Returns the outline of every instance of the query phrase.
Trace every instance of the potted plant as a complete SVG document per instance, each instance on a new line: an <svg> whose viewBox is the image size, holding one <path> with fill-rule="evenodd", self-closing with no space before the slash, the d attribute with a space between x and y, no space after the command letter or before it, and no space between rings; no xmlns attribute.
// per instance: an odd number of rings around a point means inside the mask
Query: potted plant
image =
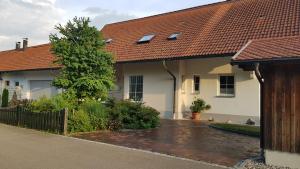
<svg viewBox="0 0 300 169"><path fill-rule="evenodd" d="M200 114L204 112L206 110L212 109L211 108L211 106L207 104L206 103L204 100L200 99L196 99L192 102L192 106L191 104L190 109L192 113L192 119L195 120L200 120Z"/></svg>

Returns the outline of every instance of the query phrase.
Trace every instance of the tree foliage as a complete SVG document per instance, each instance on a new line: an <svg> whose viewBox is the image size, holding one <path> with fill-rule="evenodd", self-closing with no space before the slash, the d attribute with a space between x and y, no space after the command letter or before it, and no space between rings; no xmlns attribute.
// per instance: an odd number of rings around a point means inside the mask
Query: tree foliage
<svg viewBox="0 0 300 169"><path fill-rule="evenodd" d="M8 89L5 88L3 91L2 96L2 105L0 106L4 107L8 107L9 93Z"/></svg>
<svg viewBox="0 0 300 169"><path fill-rule="evenodd" d="M78 99L89 98L95 98L93 99L105 98L112 87L114 82L114 61L112 55L104 50L105 43L102 38L100 32L94 27L89 26L90 20L87 18L79 18L75 17L72 21L69 21L64 27L60 24L55 27L59 34L51 34L50 39L52 46L51 50L57 57L55 63L63 66L58 76L54 79L53 84L56 87L64 89L68 92L75 92Z"/></svg>

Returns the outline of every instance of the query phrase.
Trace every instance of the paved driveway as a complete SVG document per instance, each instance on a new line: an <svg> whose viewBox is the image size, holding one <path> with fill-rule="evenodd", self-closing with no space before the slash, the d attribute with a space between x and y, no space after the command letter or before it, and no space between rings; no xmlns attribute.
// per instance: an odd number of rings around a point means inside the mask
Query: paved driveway
<svg viewBox="0 0 300 169"><path fill-rule="evenodd" d="M82 134L75 136L75 137L124 146L156 152L202 161L228 166L233 166L240 161L249 158L259 156L259 139L251 137L226 132L210 128L209 128L207 124L202 122L184 121L161 120L161 127L153 130L130 131L114 132L98 132L86 134Z"/></svg>
<svg viewBox="0 0 300 169"><path fill-rule="evenodd" d="M208 164L182 159L140 151L99 143L54 135L31 130L12 127L0 124L0 168L3 169L99 169L178 169L219 169L222 167L213 166Z"/></svg>

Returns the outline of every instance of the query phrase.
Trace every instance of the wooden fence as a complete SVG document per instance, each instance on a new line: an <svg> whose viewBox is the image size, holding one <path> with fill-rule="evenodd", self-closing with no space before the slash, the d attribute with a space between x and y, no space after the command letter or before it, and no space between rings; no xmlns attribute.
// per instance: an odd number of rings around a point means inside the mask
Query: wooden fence
<svg viewBox="0 0 300 169"><path fill-rule="evenodd" d="M1 108L0 111L0 123L28 128L46 131L58 133L66 135L67 133L67 121L68 113L66 109L58 112L46 112L36 113L22 107L17 107L13 108Z"/></svg>

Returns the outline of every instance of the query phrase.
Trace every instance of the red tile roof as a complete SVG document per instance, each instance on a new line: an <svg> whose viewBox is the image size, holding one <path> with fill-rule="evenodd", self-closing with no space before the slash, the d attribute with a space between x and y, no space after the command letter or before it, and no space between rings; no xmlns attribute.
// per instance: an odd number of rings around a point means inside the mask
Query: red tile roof
<svg viewBox="0 0 300 169"><path fill-rule="evenodd" d="M219 55L233 55L241 49L249 40L265 38L292 36L300 36L300 0L233 0L177 11L144 18L107 25L101 30L105 38L113 38L112 42L106 45L106 49L115 55L117 62L137 61L170 58L197 57L203 57ZM17 51L13 50L0 52L0 71L8 71L58 68L53 64L54 57L50 52L50 44L31 47L24 51ZM156 35L150 43L138 44L136 43L143 35L154 34ZM177 32L181 33L177 40L168 41L167 39L170 35Z"/></svg>
<svg viewBox="0 0 300 169"><path fill-rule="evenodd" d="M0 52L0 70L1 72L12 71L27 70L46 69L52 69L59 68L59 66L58 65L54 65L53 62L55 60L55 56L51 54L50 49L50 45L48 44L44 44L46 45L41 45L32 47L28 47L24 52L21 48L21 50L12 50Z"/></svg>
<svg viewBox="0 0 300 169"><path fill-rule="evenodd" d="M276 60L289 59L300 59L300 36L294 36L290 37L272 38L271 38L255 40L250 41L243 49L234 56L233 61L234 62L239 62L260 61Z"/></svg>
<svg viewBox="0 0 300 169"><path fill-rule="evenodd" d="M102 29L104 37L114 39L111 43L107 45L107 50L115 54L117 61L121 62L126 61L132 61L149 60L167 58L175 58L230 54L234 55L239 50L250 40L264 38L290 36L300 35L300 0L233 0L207 5L144 18L107 25ZM140 44L136 43L141 37L148 34L155 34L156 36L150 43ZM182 32L178 40L168 41L167 37L176 32Z"/></svg>

